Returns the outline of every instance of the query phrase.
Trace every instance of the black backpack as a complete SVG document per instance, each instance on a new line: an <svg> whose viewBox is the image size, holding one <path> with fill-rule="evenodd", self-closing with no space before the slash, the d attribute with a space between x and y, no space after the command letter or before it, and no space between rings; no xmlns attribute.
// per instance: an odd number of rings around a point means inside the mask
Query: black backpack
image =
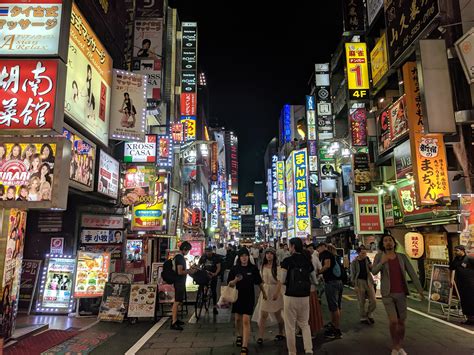
<svg viewBox="0 0 474 355"><path fill-rule="evenodd" d="M178 277L177 273L175 270L175 262L174 257L173 259L169 259L165 261L163 265L163 269L161 274L161 278L168 284L174 284L176 281Z"/></svg>
<svg viewBox="0 0 474 355"><path fill-rule="evenodd" d="M310 279L310 274L307 268L297 265L295 262L292 268L291 266L287 273L286 282L286 293L288 296L299 297L306 297L310 295L311 284Z"/></svg>

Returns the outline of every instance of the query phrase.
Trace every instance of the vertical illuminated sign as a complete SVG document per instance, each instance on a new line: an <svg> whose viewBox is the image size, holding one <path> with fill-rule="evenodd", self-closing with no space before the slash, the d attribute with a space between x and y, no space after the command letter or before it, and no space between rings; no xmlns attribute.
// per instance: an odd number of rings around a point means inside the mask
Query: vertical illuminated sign
<svg viewBox="0 0 474 355"><path fill-rule="evenodd" d="M286 210L285 205L286 198L285 197L285 166L284 161L278 161L276 165L277 187L277 199L278 205L277 203L278 212L283 214Z"/></svg>
<svg viewBox="0 0 474 355"><path fill-rule="evenodd" d="M295 215L294 202L294 181L293 168L292 155L291 153L286 162L286 192L287 220L288 228L288 232L290 235L290 230L294 230L294 219Z"/></svg>
<svg viewBox="0 0 474 355"><path fill-rule="evenodd" d="M310 206L309 201L308 169L308 162L306 149L296 151L292 152L292 155L294 182L295 218L295 228L296 236L302 238L306 238L307 235L311 233Z"/></svg>
<svg viewBox="0 0 474 355"><path fill-rule="evenodd" d="M345 43L347 70L347 77L350 100L368 99L369 81L368 69L367 50L366 43L358 42Z"/></svg>

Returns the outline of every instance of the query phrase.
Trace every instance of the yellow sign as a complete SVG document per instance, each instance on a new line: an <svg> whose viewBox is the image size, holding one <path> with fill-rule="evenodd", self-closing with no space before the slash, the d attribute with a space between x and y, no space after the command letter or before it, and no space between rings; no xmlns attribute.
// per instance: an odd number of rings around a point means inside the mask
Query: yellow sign
<svg viewBox="0 0 474 355"><path fill-rule="evenodd" d="M370 86L368 69L367 48L366 43L358 42L345 43L347 69L347 73L349 94L351 100L368 99L369 90Z"/></svg>
<svg viewBox="0 0 474 355"><path fill-rule="evenodd" d="M185 142L190 142L196 140L196 117L194 116L182 116L181 118L181 122L185 128Z"/></svg>
<svg viewBox="0 0 474 355"><path fill-rule="evenodd" d="M376 86L383 76L389 69L387 51L387 44L386 35L384 32L376 43L373 49L370 54L371 62L371 68L372 74L373 86Z"/></svg>
<svg viewBox="0 0 474 355"><path fill-rule="evenodd" d="M166 175L161 174L156 176L156 182L154 182L154 187L149 189L148 196L144 196L143 203L133 206L132 213L132 231L149 231L162 232L166 231L166 221L165 217L166 205L165 197L167 188L166 179Z"/></svg>
<svg viewBox="0 0 474 355"><path fill-rule="evenodd" d="M403 67L403 77L406 93L406 108L408 117L409 135L410 139L412 160L414 168L415 178L415 188L417 196L417 200L420 205L435 205L440 203L439 198L450 198L450 194L445 147L442 134L425 134L423 122L422 103L417 70L415 62L407 62Z"/></svg>

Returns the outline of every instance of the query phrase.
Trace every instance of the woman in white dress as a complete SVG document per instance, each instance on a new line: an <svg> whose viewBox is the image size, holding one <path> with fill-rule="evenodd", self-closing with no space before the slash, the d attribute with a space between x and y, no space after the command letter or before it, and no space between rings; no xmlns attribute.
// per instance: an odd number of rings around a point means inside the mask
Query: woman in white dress
<svg viewBox="0 0 474 355"><path fill-rule="evenodd" d="M257 343L261 345L263 342L263 338L267 319L270 313L274 314L278 323L279 331L278 335L276 335L275 340L280 341L285 339L284 332L284 322L282 317L283 303L283 298L281 290L282 284L278 278L278 270L276 250L272 248L266 249L262 264L261 273L263 281L263 286L265 290L266 300L261 293L259 300L260 306L260 318L258 323L259 329Z"/></svg>

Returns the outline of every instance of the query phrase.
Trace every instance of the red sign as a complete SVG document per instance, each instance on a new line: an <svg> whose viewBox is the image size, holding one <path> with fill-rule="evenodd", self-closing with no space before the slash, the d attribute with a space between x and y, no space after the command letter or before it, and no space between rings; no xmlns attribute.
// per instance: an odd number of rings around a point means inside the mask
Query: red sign
<svg viewBox="0 0 474 355"><path fill-rule="evenodd" d="M365 108L359 108L357 109L351 109L349 116L351 128L352 144L354 146L367 146L367 117Z"/></svg>
<svg viewBox="0 0 474 355"><path fill-rule="evenodd" d="M201 224L201 210L198 208L194 208L192 214L192 225L195 226L200 226Z"/></svg>
<svg viewBox="0 0 474 355"><path fill-rule="evenodd" d="M218 147L217 142L213 142L211 148L211 181L217 181L218 169Z"/></svg>
<svg viewBox="0 0 474 355"><path fill-rule="evenodd" d="M172 137L174 142L177 143L182 143L183 141L183 124L181 123L175 123L173 124L172 125Z"/></svg>
<svg viewBox="0 0 474 355"><path fill-rule="evenodd" d="M356 221L356 233L361 234L366 234L383 233L384 228L383 221L383 217L381 205L381 196L376 193L363 193L357 194L356 192L355 197Z"/></svg>
<svg viewBox="0 0 474 355"><path fill-rule="evenodd" d="M182 94L181 95L181 115L184 116L196 116L196 110L197 106L196 101L196 93L184 93Z"/></svg>
<svg viewBox="0 0 474 355"><path fill-rule="evenodd" d="M57 84L60 70L58 60L2 60L0 66L0 106L0 130L29 130L33 131L42 130L51 130L55 128L55 115L57 108L63 107L64 103L60 102L56 103L56 94L58 90Z"/></svg>

